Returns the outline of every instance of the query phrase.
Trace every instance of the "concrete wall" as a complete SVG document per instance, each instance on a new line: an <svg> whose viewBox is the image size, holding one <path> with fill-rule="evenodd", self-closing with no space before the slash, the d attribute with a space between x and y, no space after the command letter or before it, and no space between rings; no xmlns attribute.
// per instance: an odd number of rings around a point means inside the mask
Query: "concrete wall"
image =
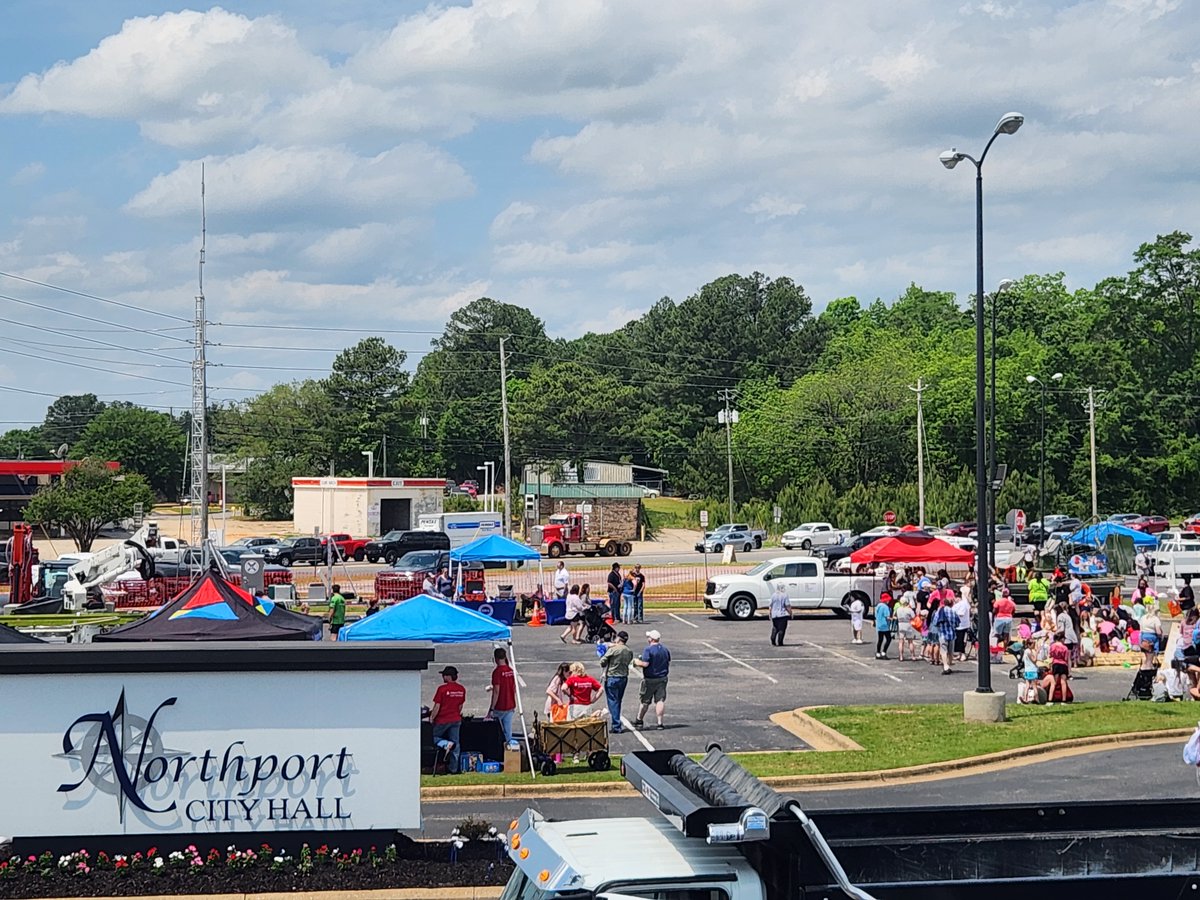
<svg viewBox="0 0 1200 900"><path fill-rule="evenodd" d="M308 485L294 485L294 502L293 525L296 532L310 535L315 527L322 532L347 532L357 537L379 537L379 503L385 499L407 499L411 501L412 527L415 528L420 515L442 513L442 496L441 488L419 487L377 487L364 484L332 488Z"/></svg>
<svg viewBox="0 0 1200 900"><path fill-rule="evenodd" d="M604 534L632 541L639 539L638 526L638 517L641 501L635 498L590 498L586 500L576 499L556 499L545 496L541 497L541 514L543 524L550 515L576 512L579 503L589 503L592 508L588 523L589 531L594 534Z"/></svg>

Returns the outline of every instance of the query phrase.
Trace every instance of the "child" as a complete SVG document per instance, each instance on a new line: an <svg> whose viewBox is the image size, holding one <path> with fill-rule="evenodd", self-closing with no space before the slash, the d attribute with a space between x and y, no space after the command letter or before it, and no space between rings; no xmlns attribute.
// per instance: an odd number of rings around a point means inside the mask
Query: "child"
<svg viewBox="0 0 1200 900"><path fill-rule="evenodd" d="M849 607L852 631L852 644L863 644L862 635L863 623L865 608L863 603L859 597L855 596L852 600Z"/></svg>
<svg viewBox="0 0 1200 900"><path fill-rule="evenodd" d="M1050 694L1051 704L1057 696L1065 703L1068 694L1068 687L1070 651L1065 642L1065 633L1056 631L1049 653L1051 665L1052 687Z"/></svg>
<svg viewBox="0 0 1200 900"><path fill-rule="evenodd" d="M1019 702L1027 704L1039 702L1038 689L1038 674L1037 651L1034 641L1026 641L1022 655L1022 682L1019 689L1018 696Z"/></svg>

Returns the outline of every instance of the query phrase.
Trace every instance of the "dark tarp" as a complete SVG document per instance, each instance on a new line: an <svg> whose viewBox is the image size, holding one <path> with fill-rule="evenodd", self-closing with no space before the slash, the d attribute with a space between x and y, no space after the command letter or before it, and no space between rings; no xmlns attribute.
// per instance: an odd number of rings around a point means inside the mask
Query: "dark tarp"
<svg viewBox="0 0 1200 900"><path fill-rule="evenodd" d="M38 638L21 632L4 624L0 624L0 644L45 643Z"/></svg>
<svg viewBox="0 0 1200 900"><path fill-rule="evenodd" d="M244 591L221 578L219 574L210 570L201 575L188 589L148 617L94 637L96 642L141 641L166 641L309 640L310 632L307 628L286 624L275 624L255 604L254 598Z"/></svg>

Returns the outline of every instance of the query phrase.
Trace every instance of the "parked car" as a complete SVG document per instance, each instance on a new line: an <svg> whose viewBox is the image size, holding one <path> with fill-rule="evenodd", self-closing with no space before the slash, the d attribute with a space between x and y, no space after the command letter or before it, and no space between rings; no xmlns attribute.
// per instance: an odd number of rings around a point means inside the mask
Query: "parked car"
<svg viewBox="0 0 1200 900"><path fill-rule="evenodd" d="M741 532L749 535L755 549L761 548L766 538L766 531L759 529L753 529L748 523L735 523L733 524L722 524L706 534L703 542L698 542L695 546L698 551L702 550L705 543L712 539L720 537L729 532ZM724 544L730 541L723 541Z"/></svg>
<svg viewBox="0 0 1200 900"><path fill-rule="evenodd" d="M284 567L289 567L296 563L306 563L314 567L328 563L327 551L324 539L317 537L298 537L285 540L277 544L263 547L261 552L267 563L275 563Z"/></svg>
<svg viewBox="0 0 1200 900"><path fill-rule="evenodd" d="M328 536L334 543L337 551L338 558L344 560L352 559L361 562L366 558L365 549L370 540L354 538L349 533L335 533Z"/></svg>
<svg viewBox="0 0 1200 900"><path fill-rule="evenodd" d="M995 538L997 542L1010 542L1014 540L1015 534L1013 527L1005 523L997 523L995 527ZM973 540L977 540L978 536L978 529L970 531L968 537Z"/></svg>
<svg viewBox="0 0 1200 900"><path fill-rule="evenodd" d="M744 552L749 552L756 548L754 538L748 531L730 530L706 536L704 541L696 544L696 550L709 553L721 553L728 545Z"/></svg>
<svg viewBox="0 0 1200 900"><path fill-rule="evenodd" d="M1154 515L1146 515L1138 518L1130 522L1126 523L1127 527L1146 533L1155 534L1165 531L1171 527L1169 521L1166 517Z"/></svg>
<svg viewBox="0 0 1200 900"><path fill-rule="evenodd" d="M783 534L781 538L781 545L788 550L801 549L806 551L815 548L832 546L845 543L853 534L848 530L837 530L831 524L824 522L810 522L801 525Z"/></svg>
<svg viewBox="0 0 1200 900"><path fill-rule="evenodd" d="M969 537L972 531L976 531L978 527L977 523L973 521L963 521L948 523L942 530L947 534L956 537Z"/></svg>
<svg viewBox="0 0 1200 900"><path fill-rule="evenodd" d="M1131 522L1141 518L1141 514L1125 513L1116 513L1109 516L1107 521L1122 525L1127 525Z"/></svg>
<svg viewBox="0 0 1200 900"><path fill-rule="evenodd" d="M478 491L478 486L464 481L459 487L459 490L473 499L476 498Z"/></svg>
<svg viewBox="0 0 1200 900"><path fill-rule="evenodd" d="M862 536L880 537L889 536L900 533L901 529L899 526L891 525L879 525L861 533Z"/></svg>
<svg viewBox="0 0 1200 900"><path fill-rule="evenodd" d="M747 620L753 618L757 611L768 609L774 585L782 582L788 594L789 604L793 609L832 609L840 615L847 615L849 605L856 597L862 601L866 609L870 608L876 585L874 577L845 575L829 571L821 559L809 556L780 556L763 562L744 573L714 576L706 583L705 606L721 612L728 619Z"/></svg>
<svg viewBox="0 0 1200 900"><path fill-rule="evenodd" d="M407 553L417 550L450 550L450 538L445 532L413 530L393 530L379 539L368 542L363 549L367 560L373 563L378 562L382 557L390 566Z"/></svg>
<svg viewBox="0 0 1200 900"><path fill-rule="evenodd" d="M230 547L242 547L259 550L264 547L277 545L281 542L281 538L261 536L259 537L245 537L231 542Z"/></svg>
<svg viewBox="0 0 1200 900"><path fill-rule="evenodd" d="M1062 515L1050 515L1045 517L1044 527L1041 520L1036 521L1027 526L1023 538L1026 543L1043 543L1055 534L1068 535L1079 529L1082 524L1078 518Z"/></svg>

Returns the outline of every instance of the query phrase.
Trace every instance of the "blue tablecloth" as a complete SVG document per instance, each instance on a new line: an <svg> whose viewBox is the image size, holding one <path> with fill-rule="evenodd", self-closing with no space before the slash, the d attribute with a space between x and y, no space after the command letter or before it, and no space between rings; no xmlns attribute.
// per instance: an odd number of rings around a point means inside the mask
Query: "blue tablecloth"
<svg viewBox="0 0 1200 900"><path fill-rule="evenodd" d="M507 625L512 625L516 609L516 600L463 601L464 600L455 601L455 605L461 606L491 617Z"/></svg>

